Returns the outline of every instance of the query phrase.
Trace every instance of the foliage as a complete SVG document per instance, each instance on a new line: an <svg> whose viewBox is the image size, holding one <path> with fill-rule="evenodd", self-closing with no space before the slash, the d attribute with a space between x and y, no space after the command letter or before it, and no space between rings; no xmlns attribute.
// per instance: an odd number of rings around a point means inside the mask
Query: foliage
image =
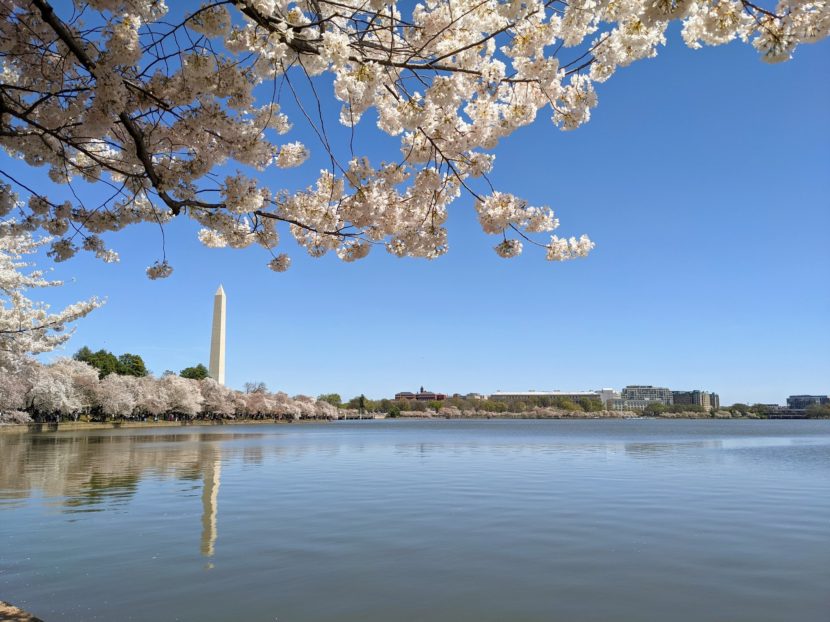
<svg viewBox="0 0 830 622"><path fill-rule="evenodd" d="M378 403L365 397L366 396L362 394L351 399L345 404L345 408L356 410L360 412L374 412L378 411Z"/></svg>
<svg viewBox="0 0 830 622"><path fill-rule="evenodd" d="M112 353L103 349L93 353L87 346L82 346L73 357L77 361L86 363L97 369L101 378L113 374L134 376L138 377L145 376L149 373L141 356L128 353L123 354L117 357Z"/></svg>
<svg viewBox="0 0 830 622"><path fill-rule="evenodd" d="M145 376L149 373L141 356L129 353L125 353L118 357L119 369L117 373L124 375L139 377Z"/></svg>
<svg viewBox="0 0 830 622"><path fill-rule="evenodd" d="M643 414L647 416L656 416L665 412L669 412L669 407L663 403L654 401L647 404L643 410Z"/></svg>
<svg viewBox="0 0 830 622"><path fill-rule="evenodd" d="M336 393L331 393L329 394L323 394L318 396L318 400L326 402L334 406L339 408L342 404L342 400L340 395Z"/></svg>
<svg viewBox="0 0 830 622"><path fill-rule="evenodd" d="M516 257L526 242L540 245L549 261L585 256L594 246L590 239L550 235L560 224L551 210L489 186L496 144L544 112L559 127L567 131L586 123L598 101L594 87L631 63L655 56L673 22L680 22L684 43L693 48L745 40L769 62L787 61L799 44L824 39L830 27L825 2L786 0L759 6L748 0L575 0L571 2L442 0L425 3L265 0L213 1L186 15L180 2L125 0L66 1L8 0L0 6L0 107L0 147L31 165L46 167L52 183L72 183L73 201L62 201L6 175L11 185L0 186L0 217L16 212L15 234L41 228L59 237L49 251L56 260L66 260L82 248L105 261L117 261L116 253L106 248L100 234L144 222L163 225L178 215L192 218L203 227L197 236L206 246L241 248L255 243L267 249L273 271L288 269L289 256L277 253L280 224L314 257L333 251L344 261L360 260L376 245L397 256L437 257L446 252L448 207L464 192L472 197L483 232L499 236L494 250L502 257ZM282 97L294 99L300 121L309 123L331 163L307 188L296 191L273 190L251 171L299 166L309 157L309 147L296 140L277 139L291 130L291 121L280 106ZM327 135L324 111L332 107L319 97L330 88L341 107L338 120L355 134L364 115L400 143L384 162L374 164L354 151L355 140L337 146ZM146 271L151 278L166 278L173 269L163 257ZM105 183L111 196L100 206L92 183Z"/></svg>
<svg viewBox="0 0 830 622"><path fill-rule="evenodd" d="M812 404L807 407L806 412L809 417L830 417L830 404Z"/></svg>
<svg viewBox="0 0 830 622"><path fill-rule="evenodd" d="M202 364L200 363L196 365L182 369L179 375L184 378L196 380L202 380L208 378L209 374L209 370Z"/></svg>
<svg viewBox="0 0 830 622"><path fill-rule="evenodd" d="M688 404L677 404L667 405L656 401L654 402L650 402L643 410L643 414L649 416L657 416L664 413L681 413L686 412L703 413L708 411L703 406Z"/></svg>
<svg viewBox="0 0 830 622"><path fill-rule="evenodd" d="M597 399L584 398L580 398L577 402L581 409L586 412L596 412L604 410L604 406L601 400Z"/></svg>

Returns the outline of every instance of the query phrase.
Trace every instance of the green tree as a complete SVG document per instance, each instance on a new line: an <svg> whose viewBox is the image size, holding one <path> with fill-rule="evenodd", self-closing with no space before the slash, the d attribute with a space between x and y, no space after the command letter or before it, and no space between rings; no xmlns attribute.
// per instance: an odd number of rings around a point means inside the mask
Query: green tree
<svg viewBox="0 0 830 622"><path fill-rule="evenodd" d="M332 393L328 394L322 394L318 396L318 400L326 402L338 408L342 407L342 399L340 395L336 393Z"/></svg>
<svg viewBox="0 0 830 622"><path fill-rule="evenodd" d="M706 409L701 405L693 404L674 404L667 407L667 411L676 413L685 412L705 412Z"/></svg>
<svg viewBox="0 0 830 622"><path fill-rule="evenodd" d="M578 403L584 412L597 412L603 410L603 405L601 401L596 399L586 398L579 398Z"/></svg>
<svg viewBox="0 0 830 622"><path fill-rule="evenodd" d="M99 377L102 378L110 374L119 372L119 359L112 353L102 349L96 352L92 352L88 347L82 347L74 356L75 360L87 363L98 370Z"/></svg>
<svg viewBox="0 0 830 622"><path fill-rule="evenodd" d="M208 369L204 365L200 363L195 366L186 368L180 371L180 377L191 379L200 380L207 378L209 374Z"/></svg>
<svg viewBox="0 0 830 622"><path fill-rule="evenodd" d="M147 376L149 373L141 356L129 353L125 353L118 357L118 373L122 375L129 375L139 377Z"/></svg>
<svg viewBox="0 0 830 622"><path fill-rule="evenodd" d="M554 400L554 406L561 409L574 412L577 411L581 411L582 409L580 405L568 398L558 397L557 396Z"/></svg>
<svg viewBox="0 0 830 622"><path fill-rule="evenodd" d="M347 408L357 410L362 413L367 409L369 400L366 399L365 395L362 394L349 400L349 401L346 405Z"/></svg>
<svg viewBox="0 0 830 622"><path fill-rule="evenodd" d="M806 410L806 414L810 417L830 417L830 404L810 404Z"/></svg>
<svg viewBox="0 0 830 622"><path fill-rule="evenodd" d="M78 361L85 362L89 362L93 358L94 354L89 347L83 346L73 355L73 359Z"/></svg>
<svg viewBox="0 0 830 622"><path fill-rule="evenodd" d="M647 416L656 416L662 413L669 411L669 407L663 403L654 401L647 404L643 410L643 414Z"/></svg>

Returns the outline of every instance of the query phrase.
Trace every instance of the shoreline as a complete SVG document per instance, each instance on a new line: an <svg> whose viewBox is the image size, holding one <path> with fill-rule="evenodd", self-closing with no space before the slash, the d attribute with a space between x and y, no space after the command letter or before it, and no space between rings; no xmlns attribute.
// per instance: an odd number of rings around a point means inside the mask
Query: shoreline
<svg viewBox="0 0 830 622"><path fill-rule="evenodd" d="M11 622L44 622L41 619L7 602L0 600L0 620L5 620Z"/></svg>
<svg viewBox="0 0 830 622"><path fill-rule="evenodd" d="M328 420L303 420L297 421L249 419L239 419L237 420L204 420L182 421L124 421L102 422L60 422L9 424L0 424L0 433L29 433L98 430L118 429L155 428L168 428L198 426L251 425L290 425L316 423L328 423Z"/></svg>
<svg viewBox="0 0 830 622"><path fill-rule="evenodd" d="M105 430L116 429L163 428L175 428L199 426L211 427L215 426L266 425L286 425L327 424L342 421L354 421L359 419L351 419L332 420L312 419L292 421L268 419L237 419L215 420L170 421L59 422L55 423L0 424L0 433L37 433ZM492 416L465 416L457 417L435 416L369 417L360 420L424 420L447 421L474 420L502 420L506 421L527 420L549 420L553 421L570 420L730 420L771 420L775 418L742 416L720 417L681 416L661 417L632 416L628 417L594 416L572 416L542 417L496 414ZM776 419L774 420L827 420L820 417Z"/></svg>

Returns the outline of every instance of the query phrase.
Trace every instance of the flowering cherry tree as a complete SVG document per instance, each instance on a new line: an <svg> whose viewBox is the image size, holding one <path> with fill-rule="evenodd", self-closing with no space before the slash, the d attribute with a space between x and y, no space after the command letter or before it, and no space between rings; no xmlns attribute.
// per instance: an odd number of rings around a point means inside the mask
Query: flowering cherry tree
<svg viewBox="0 0 830 622"><path fill-rule="evenodd" d="M83 317L101 304L97 299L75 303L58 312L50 312L48 305L33 301L26 296L27 290L62 285L60 281L46 280L42 271L26 271L31 264L23 260L25 256L36 253L38 248L48 243L48 239L35 240L29 232L14 229L10 224L0 224L0 375L10 375L21 366L29 365L27 354L51 351L69 339L71 333L67 328L68 324Z"/></svg>
<svg viewBox="0 0 830 622"><path fill-rule="evenodd" d="M337 408L326 402L302 395L291 397L284 393L271 394L265 391L244 393L224 387L212 379L197 380L166 374L159 378L152 376L136 377L112 373L100 379L98 370L86 363L64 357L46 365L25 357L11 372L0 370L0 424L32 422L32 417L49 421L64 419L76 420L82 415L102 420L168 416L178 418L223 419L236 417L297 419L338 419L341 415Z"/></svg>
<svg viewBox="0 0 830 622"><path fill-rule="evenodd" d="M71 185L73 200L58 200L7 171L0 171L0 217L13 216L15 232L42 229L56 237L49 253L62 261L82 248L109 262L118 259L99 236L142 221L163 224L181 215L200 223L199 239L208 247L265 247L273 271L287 270L291 259L279 250L279 233L285 229L314 257L333 251L346 262L361 259L376 245L397 256L438 257L448 250L446 222L448 206L463 194L471 197L483 231L498 236L495 251L503 257L517 256L526 244L540 245L549 261L585 256L594 245L588 237L558 237L555 213L545 206L531 206L507 190L493 189L488 180L498 142L542 113L565 131L587 122L598 99L593 87L632 62L655 56L672 21L681 22L684 43L693 48L741 40L755 47L766 62L787 61L798 45L828 36L830 17L827 1L782 0L764 6L745 0L434 0L406 4L385 0L221 0L187 6L156 0L3 0L0 4L0 144L9 155L46 170L52 182ZM330 141L321 100L331 93L341 104L338 121L354 134L374 121L380 131L399 139L400 149L383 162L371 162L348 145ZM264 170L301 166L312 149L323 149L329 163L304 190L291 192L263 183ZM308 146L287 135L296 121L311 128L316 141ZM173 270L163 255L147 272L151 278L166 277ZM105 197L92 192L89 183L103 188ZM228 176L227 164L240 170Z"/></svg>

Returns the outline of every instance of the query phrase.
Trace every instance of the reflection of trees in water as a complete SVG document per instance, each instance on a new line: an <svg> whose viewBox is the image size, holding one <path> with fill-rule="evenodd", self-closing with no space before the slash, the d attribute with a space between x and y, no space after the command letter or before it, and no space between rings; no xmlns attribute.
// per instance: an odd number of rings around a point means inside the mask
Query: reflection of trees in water
<svg viewBox="0 0 830 622"><path fill-rule="evenodd" d="M217 506L223 448L214 441L234 440L257 435L239 434L168 434L129 436L112 435L94 436L78 435L32 436L0 435L0 455L4 461L0 473L0 488L3 499L27 498L33 490L40 490L48 497L61 498L62 511L69 513L107 510L128 502L137 492L140 481L146 476L203 482L201 553L212 557L217 536ZM261 452L242 451L246 461L262 460ZM167 444L162 449L156 443Z"/></svg>
<svg viewBox="0 0 830 622"><path fill-rule="evenodd" d="M139 436L66 434L44 435L0 435L0 453L4 465L0 472L0 488L6 498L27 498L33 490L40 490L46 497L63 497L67 505L80 508L86 503L95 505L111 496L123 498L134 494L140 481L146 477L171 478L196 481L202 479L206 469L211 468L220 452L227 453L215 441L235 440L239 436L232 434L205 434L143 435ZM165 443L163 449L154 445Z"/></svg>
<svg viewBox="0 0 830 622"><path fill-rule="evenodd" d="M243 465L260 466L267 455L282 460L294 460L310 452L326 457L338 453L339 447L330 443L291 445L274 444L234 445L227 442L263 439L267 435L260 433L93 434L80 432L48 434L0 434L0 501L30 498L32 491L40 491L44 497L58 500L61 511L68 513L104 511L126 504L134 497L142 480L149 477L183 481L202 482L201 553L209 557L214 554L217 532L218 499L222 462L240 457Z"/></svg>
<svg viewBox="0 0 830 622"><path fill-rule="evenodd" d="M693 450L697 450L702 448L709 449L718 449L723 447L722 440L712 439L713 440L681 442L631 442L625 444L625 451L627 455L634 457L643 457L648 458L660 455L665 455L681 453L688 453Z"/></svg>
<svg viewBox="0 0 830 622"><path fill-rule="evenodd" d="M83 488L75 495L67 497L64 503L68 511L95 511L94 506L102 504L114 505L120 502L125 503L136 493L140 479L140 474L133 472L119 475L115 474L108 475L97 473L92 473L87 487Z"/></svg>

